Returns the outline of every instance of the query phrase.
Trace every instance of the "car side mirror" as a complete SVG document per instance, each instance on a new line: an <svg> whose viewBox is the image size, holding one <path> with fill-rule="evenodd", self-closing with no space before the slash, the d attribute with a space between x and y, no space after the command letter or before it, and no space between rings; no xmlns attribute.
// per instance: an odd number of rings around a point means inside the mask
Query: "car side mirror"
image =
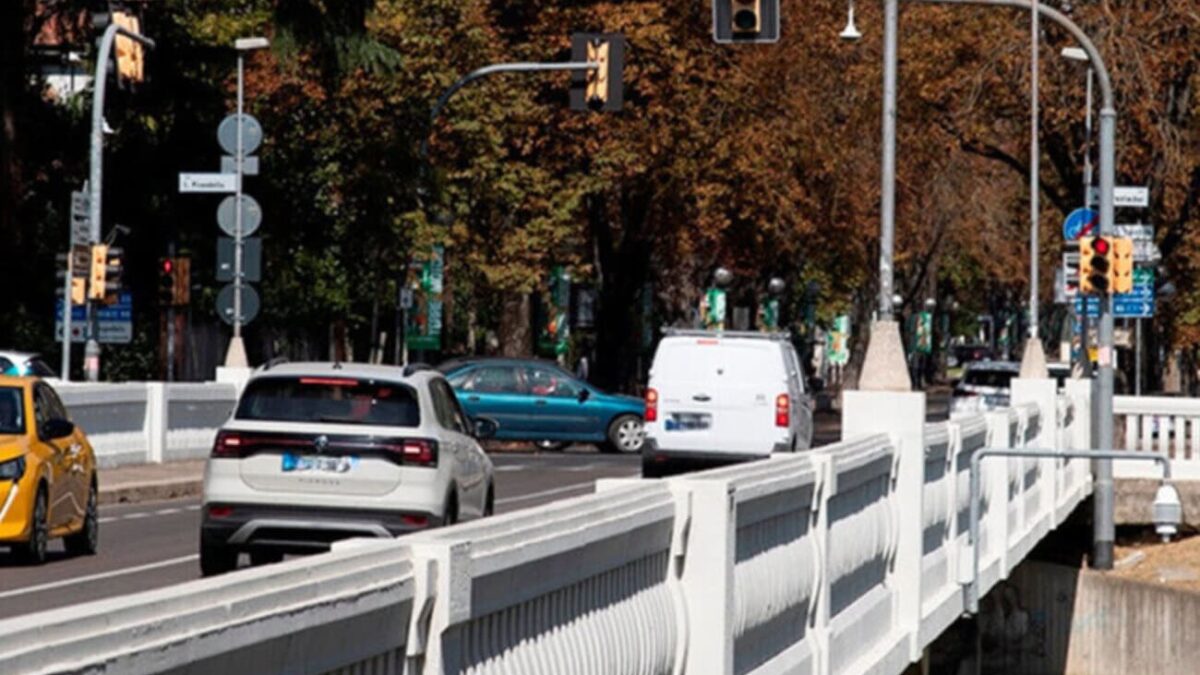
<svg viewBox="0 0 1200 675"><path fill-rule="evenodd" d="M484 440L493 438L499 430L499 425L497 421L491 418L483 416L472 418L473 434L476 439Z"/></svg>
<svg viewBox="0 0 1200 675"><path fill-rule="evenodd" d="M40 430L41 437L46 440L53 440L62 438L72 435L76 427L71 421L63 419L51 419L43 423Z"/></svg>
<svg viewBox="0 0 1200 675"><path fill-rule="evenodd" d="M579 402L583 403L590 399L591 394L590 390L586 388L581 388L581 389L577 396Z"/></svg>

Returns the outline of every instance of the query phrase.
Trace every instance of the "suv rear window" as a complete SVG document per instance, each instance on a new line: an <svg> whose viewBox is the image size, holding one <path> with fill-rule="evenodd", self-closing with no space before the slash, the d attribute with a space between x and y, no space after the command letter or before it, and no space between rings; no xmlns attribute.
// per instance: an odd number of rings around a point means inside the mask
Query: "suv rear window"
<svg viewBox="0 0 1200 675"><path fill-rule="evenodd" d="M971 369L966 372L962 383L967 385L1002 388L1009 388L1011 380L1016 376L1016 372L1005 370Z"/></svg>
<svg viewBox="0 0 1200 675"><path fill-rule="evenodd" d="M241 398L236 415L236 419L308 423L324 423L414 427L420 425L420 412L416 393L411 387L398 383L335 377L272 377L256 379L249 383Z"/></svg>

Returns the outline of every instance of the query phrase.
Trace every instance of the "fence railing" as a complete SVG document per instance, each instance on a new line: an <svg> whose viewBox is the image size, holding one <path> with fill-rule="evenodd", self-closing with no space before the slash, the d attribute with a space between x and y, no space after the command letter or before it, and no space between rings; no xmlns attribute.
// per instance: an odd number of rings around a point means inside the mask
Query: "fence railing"
<svg viewBox="0 0 1200 675"><path fill-rule="evenodd" d="M1158 452L1171 457L1173 474L1176 480L1200 480L1200 399L1171 397L1136 396L1115 396L1114 401L1114 414L1116 418L1114 427L1115 443L1118 447L1133 452ZM1146 462L1118 462L1114 463L1114 476L1120 478L1157 478L1162 474L1156 465Z"/></svg>
<svg viewBox="0 0 1200 675"><path fill-rule="evenodd" d="M65 384L56 388L74 422L84 430L94 448L100 466L107 467L207 457L218 428L230 415L236 402L237 388L234 384L216 383L170 383L148 382L117 384Z"/></svg>
<svg viewBox="0 0 1200 675"><path fill-rule="evenodd" d="M335 545L334 552L160 590L0 622L0 673L109 670L256 673L570 673L616 675L771 673L900 673L964 611L963 583L970 580L969 459L981 447L1025 447L1077 437L1079 417L1060 414L1087 401L1057 399L1052 380L1014 391L1015 409L925 425L923 395L858 392L846 401L848 420L902 409L905 417L845 432L846 441L815 450L663 480L602 480L595 494L393 540L352 540ZM993 457L982 464L980 589L984 592L1009 572L1042 535L1059 524L1088 493L1090 474L1055 459L1031 464Z"/></svg>

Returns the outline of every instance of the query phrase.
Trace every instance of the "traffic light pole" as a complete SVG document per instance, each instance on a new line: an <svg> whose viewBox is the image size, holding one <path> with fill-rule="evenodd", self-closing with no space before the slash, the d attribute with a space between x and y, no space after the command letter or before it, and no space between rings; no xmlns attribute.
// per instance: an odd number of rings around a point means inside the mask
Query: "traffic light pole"
<svg viewBox="0 0 1200 675"><path fill-rule="evenodd" d="M101 208L103 171L104 119L103 115L108 65L115 37L119 34L151 48L156 47L153 40L111 22L106 28L100 41L93 84L92 119L89 176L90 197L88 214L89 220L89 238L92 245L101 243ZM87 381L98 382L100 365L100 348L97 339L98 334L97 315L94 302L90 298L87 302L87 322L89 333L85 349L84 367ZM70 297L64 301L64 313L70 312ZM68 334L66 343L68 351L70 344ZM64 329L68 325L64 319Z"/></svg>

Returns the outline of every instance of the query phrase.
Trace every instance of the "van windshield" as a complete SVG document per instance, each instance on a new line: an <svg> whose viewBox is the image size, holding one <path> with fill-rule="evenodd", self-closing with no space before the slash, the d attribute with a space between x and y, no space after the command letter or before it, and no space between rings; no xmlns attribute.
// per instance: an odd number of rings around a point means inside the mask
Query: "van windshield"
<svg viewBox="0 0 1200 675"><path fill-rule="evenodd" d="M1006 389L1010 387L1010 382L1016 375L1014 371L1002 370L975 369L968 370L963 379L963 383L967 385L989 387L1002 388Z"/></svg>
<svg viewBox="0 0 1200 675"><path fill-rule="evenodd" d="M779 350L773 345L767 343L707 338L698 338L688 341L662 342L654 364L654 376L669 381L700 383L721 383L728 384L745 383L782 376L783 364Z"/></svg>
<svg viewBox="0 0 1200 675"><path fill-rule="evenodd" d="M237 409L236 419L249 420L415 427L421 423L416 393L407 385L380 381L335 377L271 377L257 379L248 384Z"/></svg>

